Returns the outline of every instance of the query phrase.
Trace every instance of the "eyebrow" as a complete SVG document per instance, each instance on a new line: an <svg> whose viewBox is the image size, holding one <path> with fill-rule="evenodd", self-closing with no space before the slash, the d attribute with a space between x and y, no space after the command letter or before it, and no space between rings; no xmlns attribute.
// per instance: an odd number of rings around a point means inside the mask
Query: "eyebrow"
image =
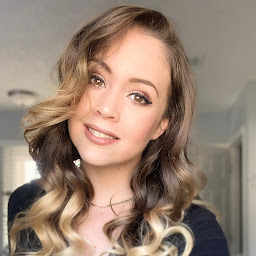
<svg viewBox="0 0 256 256"><path fill-rule="evenodd" d="M130 80L128 81L135 83L142 83L150 86L154 88L156 92L158 97L159 97L158 91L155 85L150 81L145 79L132 77L128 79ZM103 67L108 73L113 74L112 70L111 69L106 63L101 60L96 58L91 58L93 59L89 60L97 63Z"/></svg>

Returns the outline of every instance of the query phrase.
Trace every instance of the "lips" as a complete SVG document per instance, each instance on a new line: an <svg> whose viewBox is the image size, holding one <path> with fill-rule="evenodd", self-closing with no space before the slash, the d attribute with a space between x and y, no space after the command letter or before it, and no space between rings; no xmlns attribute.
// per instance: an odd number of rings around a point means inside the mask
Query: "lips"
<svg viewBox="0 0 256 256"><path fill-rule="evenodd" d="M95 125L91 124L85 124L86 128L92 133L98 137L103 138L104 138L104 134L105 135L107 136L105 138L111 139L109 138L110 136L112 140L113 139L117 140L118 139L119 139L117 135L107 130L100 128Z"/></svg>

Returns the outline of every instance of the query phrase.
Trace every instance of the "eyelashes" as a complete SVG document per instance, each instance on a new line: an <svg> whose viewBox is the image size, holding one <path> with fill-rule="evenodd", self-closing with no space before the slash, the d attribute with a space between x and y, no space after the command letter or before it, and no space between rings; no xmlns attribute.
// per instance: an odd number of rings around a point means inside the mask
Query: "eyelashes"
<svg viewBox="0 0 256 256"><path fill-rule="evenodd" d="M126 97L129 97L135 104L144 105L148 105L152 104L152 103L144 93L138 92L136 91L131 93ZM89 81L91 85L101 88L106 88L106 84L103 78L95 74L91 74L90 77Z"/></svg>
<svg viewBox="0 0 256 256"><path fill-rule="evenodd" d="M98 87L102 87L106 88L106 85L104 80L100 76L93 74L91 75L90 76L90 83ZM102 85L103 83L104 85L104 86Z"/></svg>
<svg viewBox="0 0 256 256"><path fill-rule="evenodd" d="M135 104L140 104L147 105L152 104L152 102L148 100L148 98L143 94L138 92L134 92L128 95L132 97L129 97L135 102L137 103Z"/></svg>

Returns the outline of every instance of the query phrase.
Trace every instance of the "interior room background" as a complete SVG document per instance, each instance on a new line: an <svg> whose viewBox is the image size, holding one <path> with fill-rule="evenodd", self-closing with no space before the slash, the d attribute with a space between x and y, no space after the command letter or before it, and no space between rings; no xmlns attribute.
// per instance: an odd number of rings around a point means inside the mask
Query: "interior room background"
<svg viewBox="0 0 256 256"><path fill-rule="evenodd" d="M256 249L256 142L256 35L255 31L256 17L256 1L221 0L211 1L200 0L126 1L52 0L22 0L0 0L0 146L0 255L7 255L7 204L10 193L20 185L38 177L35 163L30 158L20 122L26 111L26 107L15 105L7 94L11 89L24 89L33 91L38 95L36 102L43 100L56 90L57 80L52 68L75 30L92 17L110 7L121 4L138 5L156 9L164 13L174 24L188 54L198 85L196 109L191 132L189 148L189 157L208 177L208 184L201 194L201 198L209 202L217 208L221 215L220 223L227 238L232 256L254 256Z"/></svg>

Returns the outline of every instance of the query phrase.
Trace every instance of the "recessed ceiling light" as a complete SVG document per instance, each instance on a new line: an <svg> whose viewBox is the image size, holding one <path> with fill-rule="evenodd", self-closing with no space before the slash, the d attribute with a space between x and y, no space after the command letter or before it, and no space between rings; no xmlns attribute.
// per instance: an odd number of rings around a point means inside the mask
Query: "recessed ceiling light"
<svg viewBox="0 0 256 256"><path fill-rule="evenodd" d="M202 67L204 63L205 59L205 56L203 55L199 56L196 56L189 58L189 62L192 67Z"/></svg>

